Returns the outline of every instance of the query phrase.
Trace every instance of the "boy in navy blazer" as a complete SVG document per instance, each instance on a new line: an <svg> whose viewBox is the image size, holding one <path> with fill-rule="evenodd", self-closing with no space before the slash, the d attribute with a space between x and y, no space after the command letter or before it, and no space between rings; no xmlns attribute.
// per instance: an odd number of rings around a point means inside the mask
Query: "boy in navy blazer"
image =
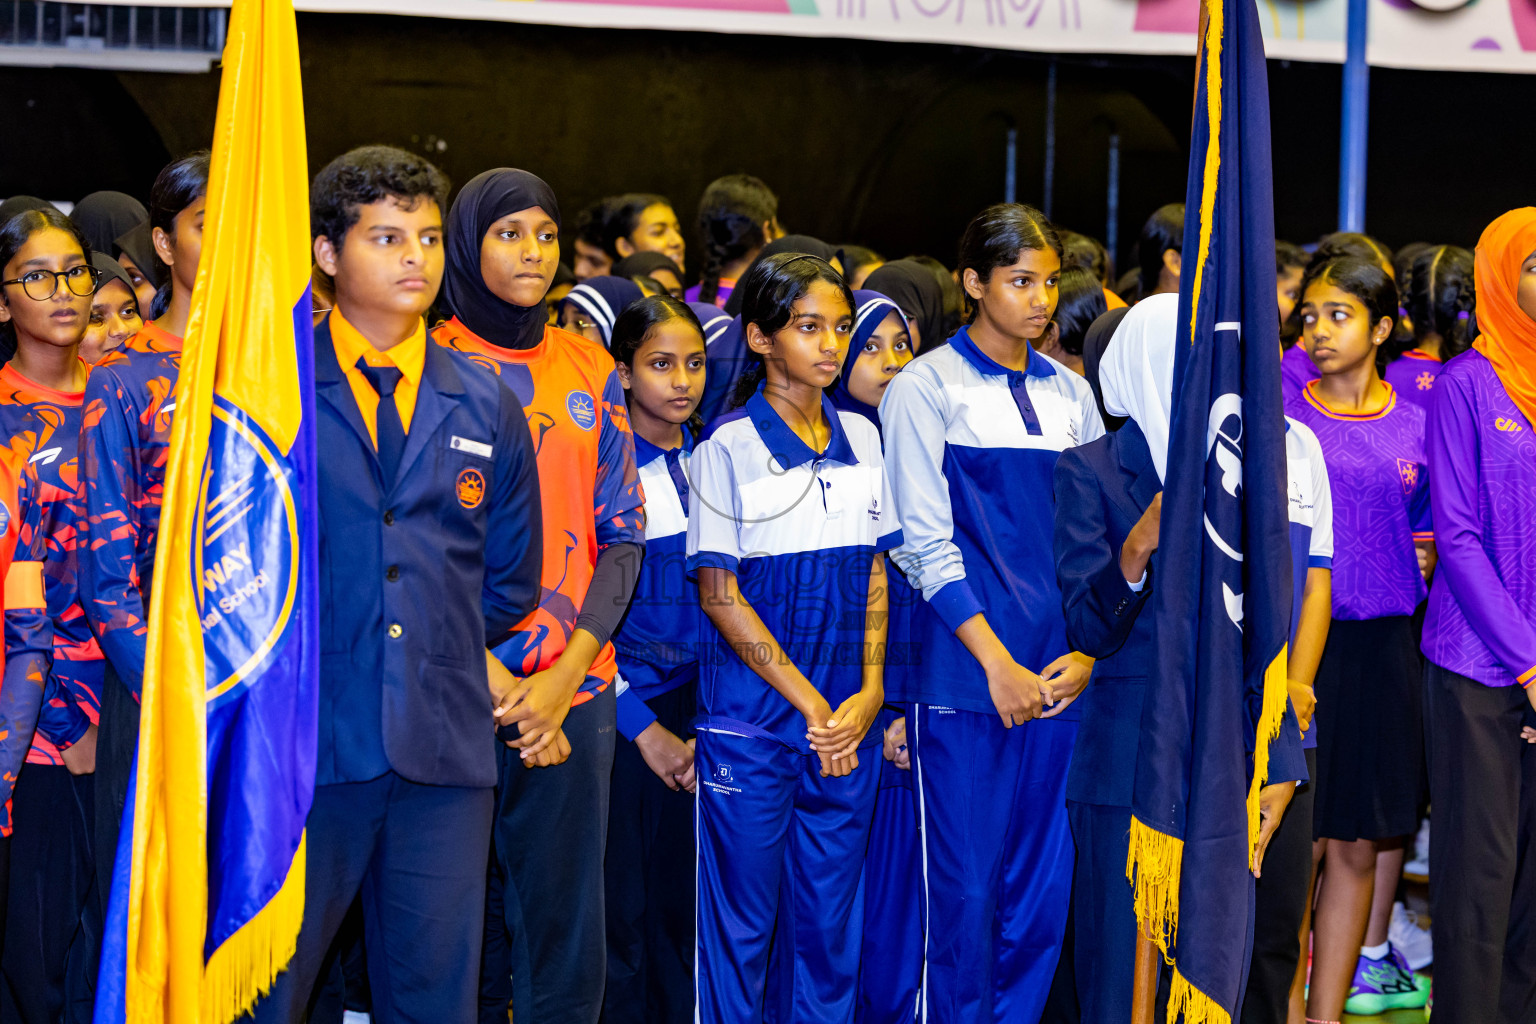
<svg viewBox="0 0 1536 1024"><path fill-rule="evenodd" d="M321 689L316 794L307 827L306 910L295 959L256 1012L258 1021L304 1021L322 964L349 907L360 894L374 1013L389 1021L469 1024L474 1018L496 766L493 711L514 681L487 651L538 605L541 562L541 512L535 458L523 410L512 392L460 354L427 342L424 319L444 272L442 213L448 184L437 168L410 153L372 145L340 156L317 175L311 197L315 263L335 281L335 307L315 331L316 424L320 466Z"/></svg>

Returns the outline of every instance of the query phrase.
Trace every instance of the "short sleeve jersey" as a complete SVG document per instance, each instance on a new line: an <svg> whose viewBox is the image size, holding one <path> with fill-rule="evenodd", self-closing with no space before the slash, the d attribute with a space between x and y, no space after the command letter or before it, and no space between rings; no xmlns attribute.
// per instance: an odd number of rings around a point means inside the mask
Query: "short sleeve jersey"
<svg viewBox="0 0 1536 1024"><path fill-rule="evenodd" d="M538 463L544 542L540 607L493 651L513 674L525 677L550 667L564 650L577 624L600 550L617 543L644 543L645 536L644 496L635 464L634 443L622 390L613 361L603 348L577 335L550 327L537 345L525 350L505 349L483 340L456 318L438 326L432 333L436 343L461 352L493 373L517 396L525 411ZM579 706L612 683L616 667L614 647L608 642L598 655L572 702Z"/></svg>
<svg viewBox="0 0 1536 1024"><path fill-rule="evenodd" d="M837 410L824 398L823 413L832 433L825 451L816 452L795 434L759 390L741 410L720 419L694 451L686 566L692 575L705 566L734 572L742 594L789 659L834 709L862 687L868 584L873 556L901 542L878 433L868 418ZM803 716L711 629L705 629L710 651L701 648L700 689L701 727L767 735L798 751L809 752ZM876 729L865 742L879 742Z"/></svg>
<svg viewBox="0 0 1536 1024"><path fill-rule="evenodd" d="M1337 411L1328 406L1312 382L1288 405L1287 414L1313 430L1324 454L1332 493L1335 546L1332 585L1334 618L1356 620L1412 614L1428 592L1418 566L1415 542L1433 539L1425 440L1425 413L1420 407L1401 401L1388 384L1386 404L1376 412L1357 414Z"/></svg>
<svg viewBox="0 0 1536 1024"><path fill-rule="evenodd" d="M640 479L645 493L645 554L628 611L614 638L620 670L629 687L644 701L665 693L694 677L697 672L696 644L704 621L696 586L686 578L685 559L693 440L685 428L683 446L665 451L636 435L635 444Z"/></svg>

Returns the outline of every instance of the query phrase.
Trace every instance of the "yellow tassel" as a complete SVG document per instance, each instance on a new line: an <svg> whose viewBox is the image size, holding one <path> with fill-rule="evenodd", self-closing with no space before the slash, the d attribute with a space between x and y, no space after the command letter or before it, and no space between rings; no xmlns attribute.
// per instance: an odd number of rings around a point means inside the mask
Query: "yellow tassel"
<svg viewBox="0 0 1536 1024"><path fill-rule="evenodd" d="M261 997L269 993L277 975L287 968L295 953L297 940L304 913L307 832L301 838L284 883L264 907L212 953L206 965L204 975L202 1024L229 1024L247 1013Z"/></svg>
<svg viewBox="0 0 1536 1024"><path fill-rule="evenodd" d="M1254 752L1254 771L1247 802L1249 853L1250 862L1257 847L1260 828L1260 815L1259 794L1267 780L1271 743L1279 735L1287 703L1288 691L1287 678L1288 650L1284 645L1264 673L1260 718L1257 725Z"/></svg>
<svg viewBox="0 0 1536 1024"><path fill-rule="evenodd" d="M1184 1024L1231 1024L1231 1015L1209 996L1194 987L1178 970L1173 973L1166 1019L1172 1024L1176 1024L1182 1012Z"/></svg>
<svg viewBox="0 0 1536 1024"><path fill-rule="evenodd" d="M1126 877L1132 883L1134 906L1138 921L1145 932L1160 949L1167 963L1174 964L1170 951L1176 936L1178 923L1179 889L1184 841L1155 830L1132 817Z"/></svg>

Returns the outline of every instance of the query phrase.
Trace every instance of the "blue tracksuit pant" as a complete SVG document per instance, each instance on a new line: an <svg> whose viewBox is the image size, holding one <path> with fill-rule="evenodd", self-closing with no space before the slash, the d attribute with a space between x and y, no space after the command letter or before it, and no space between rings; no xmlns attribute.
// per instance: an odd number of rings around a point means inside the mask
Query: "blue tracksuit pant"
<svg viewBox="0 0 1536 1024"><path fill-rule="evenodd" d="M1032 1024L1039 1020L1059 958L1070 900L1074 852L1065 799L1066 777L1079 723L1073 718L1043 720L1006 730L998 716L915 704L907 717L919 790L927 928L927 963L919 1008L921 1024Z"/></svg>
<svg viewBox="0 0 1536 1024"><path fill-rule="evenodd" d="M861 766L844 778L821 778L818 758L797 751L751 726L724 726L717 723L699 726L696 751L698 779L698 922L697 977L698 1019L713 1024L760 1024L767 1012L777 1024L845 1024L852 1021L862 932L860 879L879 779L880 747L866 745L859 753ZM778 922L777 968L770 986L769 960Z"/></svg>

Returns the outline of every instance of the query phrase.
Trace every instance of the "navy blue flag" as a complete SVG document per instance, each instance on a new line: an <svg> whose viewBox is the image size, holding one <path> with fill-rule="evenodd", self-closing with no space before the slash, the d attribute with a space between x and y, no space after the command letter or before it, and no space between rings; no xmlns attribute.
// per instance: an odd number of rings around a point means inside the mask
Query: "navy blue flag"
<svg viewBox="0 0 1536 1024"><path fill-rule="evenodd" d="M1265 58L1255 0L1205 0L1201 24L1181 278L1179 336L1155 606L1159 643L1141 728L1128 865L1139 921L1174 969L1167 1019L1230 1024L1240 1004L1251 949L1253 881L1248 869L1259 831L1258 793L1286 706L1285 663L1291 600L1285 457L1275 272L1270 126Z"/></svg>

